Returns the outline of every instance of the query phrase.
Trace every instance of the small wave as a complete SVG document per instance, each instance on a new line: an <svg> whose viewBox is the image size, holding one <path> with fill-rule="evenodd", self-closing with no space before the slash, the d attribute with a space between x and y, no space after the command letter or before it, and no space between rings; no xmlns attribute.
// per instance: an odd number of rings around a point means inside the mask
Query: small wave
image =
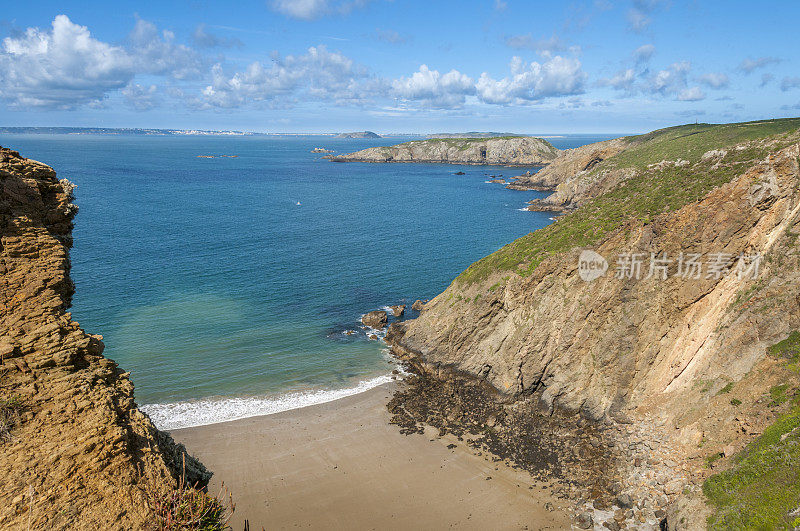
<svg viewBox="0 0 800 531"><path fill-rule="evenodd" d="M526 207L517 209L519 211L528 211L528 208Z"/></svg>
<svg viewBox="0 0 800 531"><path fill-rule="evenodd" d="M378 386L392 381L392 375L387 374L361 381L355 387L333 390L318 390L302 392L294 392L272 397L248 397L205 399L184 402L142 405L140 409L149 415L151 419L159 429L168 430L200 426L271 414L329 402L368 391Z"/></svg>
<svg viewBox="0 0 800 531"><path fill-rule="evenodd" d="M367 337L374 335L380 339L383 339L386 335L387 329L385 328L381 329L377 329L364 325L360 327L364 330Z"/></svg>

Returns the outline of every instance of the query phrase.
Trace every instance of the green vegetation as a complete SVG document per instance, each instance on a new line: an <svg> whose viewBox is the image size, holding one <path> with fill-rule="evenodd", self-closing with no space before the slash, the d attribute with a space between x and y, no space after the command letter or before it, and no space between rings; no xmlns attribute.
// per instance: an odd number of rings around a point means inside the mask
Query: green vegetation
<svg viewBox="0 0 800 531"><path fill-rule="evenodd" d="M704 483L703 490L716 512L708 520L709 529L790 529L797 524L789 513L800 505L800 425L800 404L795 403L791 411L781 417L760 436L735 457L733 468L711 477Z"/></svg>
<svg viewBox="0 0 800 531"><path fill-rule="evenodd" d="M735 144L793 132L800 128L800 118L790 118L718 125L714 124L694 124L672 127L654 131L647 134L625 138L630 142L636 144L613 158L615 166L620 168L629 167L644 168L648 164L664 160L675 160L679 158L695 162L699 160L705 152L716 149L724 149Z"/></svg>
<svg viewBox="0 0 800 531"><path fill-rule="evenodd" d="M742 404L743 403L739 400L735 398L734 398L730 400L731 405L735 406L736 407Z"/></svg>
<svg viewBox="0 0 800 531"><path fill-rule="evenodd" d="M708 529L792 529L800 525L800 397L795 396L788 412L780 417L755 440L733 458L733 466L728 470L707 478L702 490L715 510L708 520ZM774 356L781 356L790 351L796 357L800 335L794 331L787 339L769 348L768 352ZM778 405L787 402L790 384L782 384L770 388L770 398ZM740 401L733 399L730 404L741 405Z"/></svg>
<svg viewBox="0 0 800 531"><path fill-rule="evenodd" d="M706 464L707 468L713 468L713 466L715 462L723 457L723 453L715 453L705 458Z"/></svg>
<svg viewBox="0 0 800 531"><path fill-rule="evenodd" d="M514 271L523 276L530 274L547 257L573 248L590 246L629 222L647 224L660 214L678 209L705 196L708 192L740 175L753 161L765 157L768 152L797 140L796 132L800 129L800 119L783 119L747 123L719 125L695 124L664 129L635 137L628 137L631 147L595 167L586 178L590 179L600 171L629 168L636 170L635 175L616 188L596 198L553 224L522 237L470 266L457 278L457 282L469 284L483 280L495 271ZM716 160L702 160L702 155L711 149L723 149L742 142L774 136L779 144L770 148L755 144L741 150L733 150L724 157L722 164L716 164ZM671 165L660 169L647 169L648 164L677 159L688 160L690 164L682 166Z"/></svg>
<svg viewBox="0 0 800 531"><path fill-rule="evenodd" d="M732 389L734 384L732 383L734 382L730 382L724 386L717 394L725 394L729 393Z"/></svg>
<svg viewBox="0 0 800 531"><path fill-rule="evenodd" d="M767 352L771 357L788 360L788 368L795 372L800 372L800 331L793 331L788 338L769 348Z"/></svg>
<svg viewBox="0 0 800 531"><path fill-rule="evenodd" d="M155 531L224 531L232 529L227 523L236 507L229 494L227 505L220 501L220 496L215 497L202 490L187 486L182 478L177 489L163 495L149 494L150 503L153 510L154 520L149 527Z"/></svg>
<svg viewBox="0 0 800 531"><path fill-rule="evenodd" d="M772 387L770 390L771 403L770 401L769 406L778 406L784 403L789 399L786 393L789 387L789 384L781 384Z"/></svg>

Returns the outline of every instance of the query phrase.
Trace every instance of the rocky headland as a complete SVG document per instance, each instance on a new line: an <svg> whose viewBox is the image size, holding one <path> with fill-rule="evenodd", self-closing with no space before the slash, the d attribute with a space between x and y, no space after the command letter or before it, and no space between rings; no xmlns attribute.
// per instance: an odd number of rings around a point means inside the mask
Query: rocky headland
<svg viewBox="0 0 800 531"><path fill-rule="evenodd" d="M800 509L800 496L778 494L798 491L798 481L781 473L787 466L800 467L800 381L796 371L800 350L800 266L800 119L713 126L704 124L677 127L572 150L531 179L530 186L568 186L570 212L554 224L525 236L470 266L415 319L391 325L386 338L395 353L420 375L389 405L399 423L412 431L422 423L467 436L476 447L530 470L561 477L560 493L573 501L579 527L684 529L746 527L762 524L790 527ZM607 272L587 277L580 268L581 254L589 249L606 262ZM685 256L702 256L707 268L697 276L685 276ZM625 256L639 256L642 270L625 269ZM563 433L567 445L553 440L553 433ZM750 267L758 256L758 274Z"/></svg>
<svg viewBox="0 0 800 531"><path fill-rule="evenodd" d="M357 132L341 133L335 136L336 138L349 139L377 139L382 137L374 132L368 131L364 131L362 132Z"/></svg>
<svg viewBox="0 0 800 531"><path fill-rule="evenodd" d="M426 163L476 164L516 166L543 166L555 159L559 151L545 140L532 137L501 137L487 139L461 138L433 139L407 142L393 146L370 148L348 154L327 156L329 160L336 162L410 163L408 162Z"/></svg>
<svg viewBox="0 0 800 531"><path fill-rule="evenodd" d="M7 529L133 529L156 528L160 520L155 516L185 479L185 484L204 486L212 475L168 435L156 429L148 417L137 408L128 374L103 355L102 337L84 332L68 312L74 288L69 274L72 220L78 209L72 202L73 185L65 179L59 180L52 168L0 147L0 318L0 469L0 527Z"/></svg>

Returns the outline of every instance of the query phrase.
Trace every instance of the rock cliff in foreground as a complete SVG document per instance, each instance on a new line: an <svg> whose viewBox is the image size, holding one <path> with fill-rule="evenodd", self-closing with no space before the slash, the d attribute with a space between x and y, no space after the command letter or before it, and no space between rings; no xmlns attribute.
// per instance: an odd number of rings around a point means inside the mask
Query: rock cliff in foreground
<svg viewBox="0 0 800 531"><path fill-rule="evenodd" d="M767 356L767 349L800 327L800 120L778 120L725 126L688 126L655 133L607 160L615 164L580 169L582 182L606 183L583 195L581 206L549 226L525 236L472 265L441 294L428 303L419 318L391 326L388 336L395 352L432 375L466 374L488 383L511 400L533 399L547 408L574 413L620 429L617 447L626 453L623 491L634 499L664 507L678 500L683 492L696 493L709 471L707 460L738 451L788 406L774 395L794 396L800 387L797 374ZM578 271L582 251L591 250L607 261L607 273L587 282ZM703 528L705 516L693 516L686 528ZM703 269L687 271L687 260L696 255ZM759 258L758 271L746 270ZM603 180L616 171L613 182Z"/></svg>
<svg viewBox="0 0 800 531"><path fill-rule="evenodd" d="M468 164L522 166L539 166L547 164L557 156L558 150L543 139L531 137L501 137L503 138L480 139L463 138L459 139L433 139L408 142L394 146L370 148L349 154L326 157L335 162L372 162L377 163L400 162Z"/></svg>
<svg viewBox="0 0 800 531"><path fill-rule="evenodd" d="M71 245L72 219L78 208L71 203L73 186L66 180L59 181L51 167L22 157L14 151L0 148L0 387L0 406L11 418L0 438L0 527L7 529L139 529L154 523L148 500L174 490L185 459L187 483L207 482L211 475L137 409L129 376L112 361L102 356L102 337L85 333L67 312L73 292L68 251Z"/></svg>

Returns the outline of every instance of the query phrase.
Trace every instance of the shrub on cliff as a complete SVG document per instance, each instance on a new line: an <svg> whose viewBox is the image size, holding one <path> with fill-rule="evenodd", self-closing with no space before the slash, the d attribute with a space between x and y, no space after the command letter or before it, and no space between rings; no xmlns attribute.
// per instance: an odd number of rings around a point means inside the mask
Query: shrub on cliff
<svg viewBox="0 0 800 531"><path fill-rule="evenodd" d="M223 502L224 498L222 491L215 497L205 491L185 484L185 472L180 479L177 488L162 495L150 493L148 497L154 514L154 520L151 527L152 531L222 531L231 529L228 522L236 507L229 493L227 503ZM184 472L185 470L185 454L184 456Z"/></svg>

